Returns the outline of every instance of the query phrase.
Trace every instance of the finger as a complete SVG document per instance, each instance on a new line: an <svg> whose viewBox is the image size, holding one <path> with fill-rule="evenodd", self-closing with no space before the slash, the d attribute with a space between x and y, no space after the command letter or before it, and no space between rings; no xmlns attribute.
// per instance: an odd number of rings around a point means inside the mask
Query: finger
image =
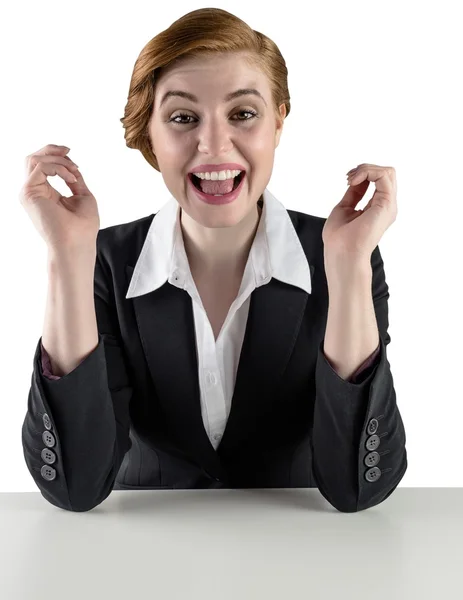
<svg viewBox="0 0 463 600"><path fill-rule="evenodd" d="M62 165L74 172L78 167L69 157L64 157L53 154L50 155L33 155L29 157L28 165L26 170L28 176L33 170L38 162L54 162Z"/></svg>
<svg viewBox="0 0 463 600"><path fill-rule="evenodd" d="M48 144L48 145L35 152L30 155L26 156L24 165L25 163L26 177L30 174L35 166L35 162L30 169L30 165L31 159L35 156L44 156L48 155L53 156L60 156L64 157L68 153L70 149L64 146L59 146L52 144Z"/></svg>
<svg viewBox="0 0 463 600"><path fill-rule="evenodd" d="M364 208L363 211L365 211L371 207L373 199L373 197L372 197Z"/></svg>
<svg viewBox="0 0 463 600"><path fill-rule="evenodd" d="M36 152L34 152L34 154L38 154L59 153L68 153L71 149L65 146L52 144L48 144Z"/></svg>
<svg viewBox="0 0 463 600"><path fill-rule="evenodd" d="M394 178L393 175L393 169L389 167L384 167L367 164L358 167L356 172L349 178L350 185L357 185L366 179L370 182L375 183L376 189L380 192L387 192L391 186L391 183Z"/></svg>
<svg viewBox="0 0 463 600"><path fill-rule="evenodd" d="M75 169L77 170L73 170L73 175L74 174L77 180L76 182L72 182L68 184L74 194L87 195L92 195L79 169Z"/></svg>
<svg viewBox="0 0 463 600"><path fill-rule="evenodd" d="M339 203L339 206L344 207L349 207L354 208L361 200L365 194L369 186L369 181L365 180L356 185L350 184L343 197Z"/></svg>
<svg viewBox="0 0 463 600"><path fill-rule="evenodd" d="M393 193L393 181L390 175L391 168L364 163L358 167L355 173L349 177L349 188L340 203L340 206L354 208L363 196L368 188L370 182L374 183L377 192L392 195Z"/></svg>
<svg viewBox="0 0 463 600"><path fill-rule="evenodd" d="M33 170L26 182L25 187L37 186L47 182L47 176L53 176L58 175L71 187L72 184L76 182L76 177L65 167L56 163L39 161Z"/></svg>
<svg viewBox="0 0 463 600"><path fill-rule="evenodd" d="M77 167L78 169L78 167L77 163L76 163L69 158L71 157L65 156L63 158L64 160L69 162L73 167Z"/></svg>
<svg viewBox="0 0 463 600"><path fill-rule="evenodd" d="M70 149L65 146L58 146L53 144L49 144L34 152L26 157L26 160L30 158L31 156L36 155L43 155L52 154L59 155L63 156L69 153Z"/></svg>

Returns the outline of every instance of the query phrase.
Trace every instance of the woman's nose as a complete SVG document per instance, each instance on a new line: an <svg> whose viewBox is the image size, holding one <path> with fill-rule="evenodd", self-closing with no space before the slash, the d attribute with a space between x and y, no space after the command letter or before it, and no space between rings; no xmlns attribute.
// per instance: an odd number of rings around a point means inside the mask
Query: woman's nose
<svg viewBox="0 0 463 600"><path fill-rule="evenodd" d="M221 124L211 124L208 126L204 126L198 133L198 150L213 155L222 156L228 154L233 145L230 132L229 126Z"/></svg>

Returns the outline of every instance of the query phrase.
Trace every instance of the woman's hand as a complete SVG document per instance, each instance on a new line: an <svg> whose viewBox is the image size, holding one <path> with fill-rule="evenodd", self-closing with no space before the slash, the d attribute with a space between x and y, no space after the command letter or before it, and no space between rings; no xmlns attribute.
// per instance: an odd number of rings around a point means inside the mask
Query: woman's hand
<svg viewBox="0 0 463 600"><path fill-rule="evenodd" d="M49 250L59 251L66 249L95 250L96 240L100 226L97 201L86 185L75 163L66 155L70 150L66 147L49 144L26 158L25 164L27 179L20 192L20 201L40 234L47 244ZM74 195L68 197L63 196L48 183L47 176L59 175L67 184Z"/></svg>
<svg viewBox="0 0 463 600"><path fill-rule="evenodd" d="M397 194L396 173L394 167L383 167L366 163L362 163L347 173L349 187L342 199L334 208L325 223L322 235L325 256L327 255L349 261L370 261L371 255L387 228L395 221L397 214ZM372 197L363 210L355 210L356 205L360 202L369 186L369 182L374 182L376 188Z"/></svg>

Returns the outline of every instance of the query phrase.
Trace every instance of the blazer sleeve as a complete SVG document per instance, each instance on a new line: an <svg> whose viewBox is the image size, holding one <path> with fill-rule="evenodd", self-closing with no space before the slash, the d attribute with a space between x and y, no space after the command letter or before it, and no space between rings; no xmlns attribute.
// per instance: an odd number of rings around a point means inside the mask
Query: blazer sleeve
<svg viewBox="0 0 463 600"><path fill-rule="evenodd" d="M94 298L98 329L98 345L73 371L56 379L47 378L43 373L41 357L42 337L38 341L35 352L26 414L22 427L22 442L25 461L28 469L44 498L53 505L71 511L87 511L95 507L108 497L113 488L116 477L125 455L132 445L129 435L129 407L133 392L124 358L114 300L109 290L111 277L97 244L97 255L94 274Z"/></svg>
<svg viewBox="0 0 463 600"><path fill-rule="evenodd" d="M54 380L60 379L61 377L53 374L52 371L51 361L49 355L41 343L41 359L42 373L44 377Z"/></svg>
<svg viewBox="0 0 463 600"><path fill-rule="evenodd" d="M313 473L320 492L337 510L344 512L355 512L369 508L382 502L392 494L405 474L407 467L406 436L403 422L396 401L396 395L386 349L391 340L388 330L388 304L389 292L385 277L383 260L378 245L371 256L372 276L372 293L380 341L379 354L356 381L345 380L334 370L323 351L324 338L319 345L315 376L316 388L313 427Z"/></svg>
<svg viewBox="0 0 463 600"><path fill-rule="evenodd" d="M380 353L380 342L374 352L370 355L354 373L348 380L354 383L361 382L367 376L367 372L369 368L378 364L378 357ZM325 355L325 358L329 359Z"/></svg>

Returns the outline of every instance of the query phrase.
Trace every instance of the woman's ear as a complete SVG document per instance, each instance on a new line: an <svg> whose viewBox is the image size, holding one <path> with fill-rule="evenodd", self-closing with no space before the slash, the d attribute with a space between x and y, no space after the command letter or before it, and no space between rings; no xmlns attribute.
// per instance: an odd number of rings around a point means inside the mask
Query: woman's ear
<svg viewBox="0 0 463 600"><path fill-rule="evenodd" d="M280 140L283 129L284 121L286 114L286 105L283 103L279 108L279 117L280 118L276 117L275 144L275 149L279 144Z"/></svg>

